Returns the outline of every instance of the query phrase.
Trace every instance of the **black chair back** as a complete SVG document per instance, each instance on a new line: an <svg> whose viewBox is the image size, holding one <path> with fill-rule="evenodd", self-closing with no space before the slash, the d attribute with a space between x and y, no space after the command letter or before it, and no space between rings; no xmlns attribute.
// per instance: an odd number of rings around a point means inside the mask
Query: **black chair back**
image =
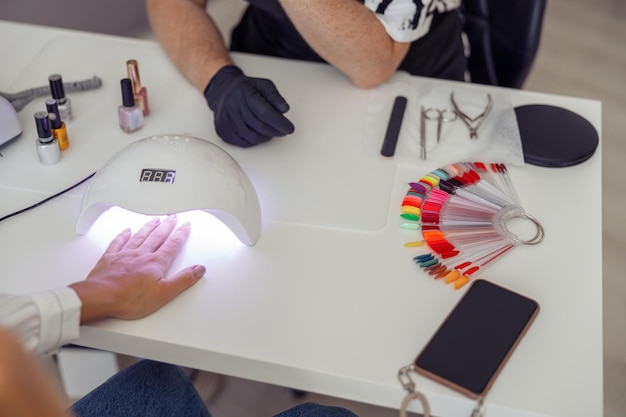
<svg viewBox="0 0 626 417"><path fill-rule="evenodd" d="M547 0L464 0L462 12L464 19L465 31L467 35L470 47L470 54L468 65L471 81L476 83L516 88L521 88L529 73L537 53L539 46L545 8Z"/></svg>

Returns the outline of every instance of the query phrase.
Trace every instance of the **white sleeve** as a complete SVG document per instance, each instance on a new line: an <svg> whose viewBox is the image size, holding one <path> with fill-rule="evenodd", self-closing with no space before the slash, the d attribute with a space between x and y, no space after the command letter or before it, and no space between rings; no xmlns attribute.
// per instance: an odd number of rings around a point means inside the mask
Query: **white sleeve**
<svg viewBox="0 0 626 417"><path fill-rule="evenodd" d="M460 7L461 0L423 0L419 1L411 0L364 0L364 5L373 12L385 28L390 37L397 42L412 42L424 36L429 32L432 20L435 13L441 13L455 9Z"/></svg>
<svg viewBox="0 0 626 417"><path fill-rule="evenodd" d="M0 294L0 325L10 330L16 334L26 348L39 354L52 353L65 344L77 339L79 335L81 301L76 293L69 286L57 289L45 291L38 293L23 295L14 295Z"/></svg>

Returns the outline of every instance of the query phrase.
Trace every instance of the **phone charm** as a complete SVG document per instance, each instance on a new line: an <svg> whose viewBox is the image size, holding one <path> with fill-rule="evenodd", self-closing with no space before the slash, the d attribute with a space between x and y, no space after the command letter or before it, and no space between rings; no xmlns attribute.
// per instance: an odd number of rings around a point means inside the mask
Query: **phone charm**
<svg viewBox="0 0 626 417"><path fill-rule="evenodd" d="M479 397L481 398L478 398L477 403L472 412L471 417L483 417L484 415L485 408L484 406L483 397Z"/></svg>
<svg viewBox="0 0 626 417"><path fill-rule="evenodd" d="M402 402L400 410L400 417L407 417L407 407L412 400L419 400L422 406L423 412L423 417L431 417L430 407L426 397L420 392L415 390L415 384L408 373L413 369L411 365L401 367L398 373L398 378L402 386L407 392L407 394ZM481 415L476 415L476 417L481 417Z"/></svg>
<svg viewBox="0 0 626 417"><path fill-rule="evenodd" d="M413 365L408 365L399 369L398 374L398 378L403 388L407 391L407 395L403 398L399 412L400 417L407 417L407 409L410 402L414 400L419 400L422 406L423 417L431 417L430 408L427 398L420 392L415 390L415 384L408 373L413 370ZM479 397L470 417L483 417L485 409L484 404L483 397Z"/></svg>

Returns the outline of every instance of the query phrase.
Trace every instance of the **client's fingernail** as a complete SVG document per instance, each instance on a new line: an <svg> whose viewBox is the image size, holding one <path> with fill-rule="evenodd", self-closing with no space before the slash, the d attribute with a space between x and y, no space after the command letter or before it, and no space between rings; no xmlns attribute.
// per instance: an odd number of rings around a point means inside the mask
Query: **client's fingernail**
<svg viewBox="0 0 626 417"><path fill-rule="evenodd" d="M204 266L200 265L197 265L192 268L192 269L197 279L198 279L202 278L205 274L206 273L206 269Z"/></svg>

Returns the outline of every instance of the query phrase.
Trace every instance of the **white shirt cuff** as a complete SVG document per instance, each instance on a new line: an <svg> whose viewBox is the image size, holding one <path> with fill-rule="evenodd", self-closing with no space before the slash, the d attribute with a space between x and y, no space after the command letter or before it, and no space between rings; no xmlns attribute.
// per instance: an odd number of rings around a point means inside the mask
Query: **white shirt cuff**
<svg viewBox="0 0 626 417"><path fill-rule="evenodd" d="M68 287L63 287L38 293L31 295L40 313L40 338L39 343L36 349L37 353L51 353L64 345L79 338L80 313L82 302L74 290Z"/></svg>

